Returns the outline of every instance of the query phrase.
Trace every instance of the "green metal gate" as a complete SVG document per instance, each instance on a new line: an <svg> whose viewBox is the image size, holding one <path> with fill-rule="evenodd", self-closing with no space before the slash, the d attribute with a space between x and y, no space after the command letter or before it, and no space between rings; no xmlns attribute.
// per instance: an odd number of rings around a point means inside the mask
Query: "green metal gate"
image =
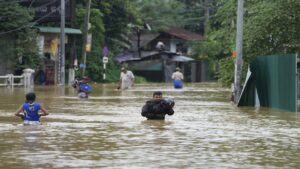
<svg viewBox="0 0 300 169"><path fill-rule="evenodd" d="M251 62L250 67L251 74L245 84L238 106L255 106L255 96L256 90L258 97L260 106L264 107L268 107L282 109L294 112L298 111L297 110L297 92L296 79L297 81L296 72L296 55L293 54L289 55L283 55L261 56L257 57Z"/></svg>

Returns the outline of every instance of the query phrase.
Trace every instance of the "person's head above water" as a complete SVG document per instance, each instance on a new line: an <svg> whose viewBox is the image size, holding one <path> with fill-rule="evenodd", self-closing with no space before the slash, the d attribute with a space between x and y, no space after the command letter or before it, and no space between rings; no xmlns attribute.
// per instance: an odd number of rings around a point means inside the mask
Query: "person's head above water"
<svg viewBox="0 0 300 169"><path fill-rule="evenodd" d="M31 92L29 93L27 93L26 96L26 102L29 103L33 103L35 101L36 97L35 93Z"/></svg>
<svg viewBox="0 0 300 169"><path fill-rule="evenodd" d="M161 91L157 91L153 93L153 100L158 101L160 101L162 98L162 92Z"/></svg>
<svg viewBox="0 0 300 169"><path fill-rule="evenodd" d="M85 76L84 75L81 79L81 81L87 83L89 81L89 77Z"/></svg>
<svg viewBox="0 0 300 169"><path fill-rule="evenodd" d="M122 66L121 71L125 73L127 72L127 69L124 67L123 68Z"/></svg>

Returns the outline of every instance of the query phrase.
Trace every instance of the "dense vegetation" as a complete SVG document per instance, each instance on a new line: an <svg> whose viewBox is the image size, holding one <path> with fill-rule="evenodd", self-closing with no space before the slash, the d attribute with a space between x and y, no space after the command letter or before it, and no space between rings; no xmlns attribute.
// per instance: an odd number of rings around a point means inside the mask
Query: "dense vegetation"
<svg viewBox="0 0 300 169"><path fill-rule="evenodd" d="M248 64L255 56L285 53L297 53L300 47L299 38L299 31L300 25L299 21L300 13L299 11L300 1L296 0L289 0L285 1L281 0L275 0L271 1L267 0L245 0L244 5L245 6L244 13L244 34L243 47L244 69L246 69ZM216 11L212 16L212 20L210 21L211 29L205 41L197 46L198 50L197 55L201 57L206 56L211 60L219 60L220 68L218 77L222 84L229 85L233 80L233 72L234 68L233 61L230 57L235 45L236 18L237 2L236 0L219 0L215 3Z"/></svg>
<svg viewBox="0 0 300 169"><path fill-rule="evenodd" d="M34 30L30 27L34 25L31 22L33 18L33 10L30 8L25 8L20 5L15 1L10 2L6 1L0 1L0 56L11 61L10 63L14 63L15 71L23 70L22 69L28 66L34 68L38 68L39 64L40 64L40 60L37 53L38 52L37 47L36 39L36 35Z"/></svg>
<svg viewBox="0 0 300 169"><path fill-rule="evenodd" d="M234 59L230 56L235 47L236 16L237 0L124 0L92 0L91 13L91 21L92 27L90 31L93 35L93 42L92 51L88 54L87 65L88 63L87 73L94 81L101 81L102 67L102 49L104 45L108 46L110 50L109 56L110 60L108 66L107 73L108 81L117 81L119 74L119 66L112 61L112 57L131 44L128 40L128 36L135 31L135 27L142 26L144 22L150 23L153 31L159 31L169 26L179 26L205 35L205 40L201 42L196 42L192 43L194 50L193 57L198 60L207 60L214 67L220 81L225 85L229 85L233 80L233 74ZM244 0L245 7L244 18L244 45L243 47L244 65L250 62L253 57L260 55L264 55L284 53L295 53L299 51L300 37L300 10L300 0ZM16 39L14 48L7 48L5 52L11 55L5 55L16 60L21 54L27 56L29 61L25 64L32 65L37 61L36 48L34 44L34 33L30 27L23 27L32 21L33 11L23 7L11 1L7 6L7 2L0 0L0 36L8 38L12 37ZM85 0L76 0L76 27L82 28L85 9ZM4 33L15 29L19 29L11 33Z"/></svg>

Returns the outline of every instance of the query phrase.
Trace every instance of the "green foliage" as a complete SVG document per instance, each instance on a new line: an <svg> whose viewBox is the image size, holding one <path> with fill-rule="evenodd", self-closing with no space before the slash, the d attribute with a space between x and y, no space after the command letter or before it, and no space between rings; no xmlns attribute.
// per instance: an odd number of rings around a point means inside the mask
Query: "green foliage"
<svg viewBox="0 0 300 169"><path fill-rule="evenodd" d="M89 53L87 53L86 66L87 64L86 70L87 75L94 81L100 81L102 73L102 71L100 67L101 63L100 64L101 49L102 51L101 46L103 46L104 42L104 31L105 31L102 19L102 14L99 10L95 9L91 9L90 18L91 28L89 31L92 35L92 51ZM76 25L82 29L83 31L84 23L85 9L83 8L77 8L76 13ZM82 43L78 46L82 47Z"/></svg>
<svg viewBox="0 0 300 169"><path fill-rule="evenodd" d="M119 81L120 77L120 65L118 65L113 61L112 56L109 56L109 61L107 65L107 69L106 74L107 78L106 81L109 82L115 82Z"/></svg>
<svg viewBox="0 0 300 169"><path fill-rule="evenodd" d="M185 23L181 22L184 21L182 13L183 13L184 9L184 7L182 3L177 1L171 0L173 1L167 0L150 0L152 1L146 0L135 0L136 8L140 11L142 19L151 25L152 29L155 31L163 30L164 29L171 25L181 26Z"/></svg>
<svg viewBox="0 0 300 169"><path fill-rule="evenodd" d="M143 77L139 76L135 76L135 83L147 83L147 80Z"/></svg>
<svg viewBox="0 0 300 169"><path fill-rule="evenodd" d="M217 77L218 77L218 81L224 86L229 87L233 81L234 79L233 73L231 72L234 72L234 59L232 57L228 57L219 60L219 66L220 64L219 71Z"/></svg>
<svg viewBox="0 0 300 169"><path fill-rule="evenodd" d="M269 1L265 0L261 1L256 0L254 4L248 4L247 15L245 26L245 51L248 57L253 57L259 55L265 55L283 53L296 53L299 49L300 45L300 35L299 31L300 27L300 10L299 12L300 5L300 1L295 0L283 1L279 0Z"/></svg>
<svg viewBox="0 0 300 169"><path fill-rule="evenodd" d="M17 2L13 1L12 2L2 3L0 3L0 15L1 13L0 22L0 28L1 32L5 31L9 31L13 29L19 28L25 25L28 25L29 23L33 18L33 10L20 6Z"/></svg>
<svg viewBox="0 0 300 169"><path fill-rule="evenodd" d="M129 32L128 23L136 23L138 22L136 10L132 5L131 1L127 0L119 0L111 1L107 0L99 1L93 0L91 8L91 15L90 20L92 27L90 31L92 34L92 50L87 56L87 67L86 72L88 76L90 76L93 81L102 82L114 82L119 80L120 72L120 66L113 62L112 57L121 51L122 51L127 42L125 37L127 36ZM77 27L83 28L84 17L85 13L85 5L78 2L77 4L76 17L77 15L76 22ZM103 80L103 72L104 74L102 59L103 57L102 50L105 45L109 48L109 61L106 67L106 81ZM82 46L81 43L77 45Z"/></svg>
<svg viewBox="0 0 300 169"><path fill-rule="evenodd" d="M217 0L186 0L184 1L180 0L176 0L181 3L185 6L181 10L177 11L179 16L180 14L184 19L176 21L182 24L186 29L194 31L199 33L206 34L210 29L211 25L210 21L211 19L211 15L215 13L216 8L215 4ZM209 11L210 14L206 15L206 11Z"/></svg>
<svg viewBox="0 0 300 169"><path fill-rule="evenodd" d="M106 0L98 1L94 0L93 6L98 9L104 14L103 17L103 21L105 28L106 32L105 33L105 40L106 44L110 46L111 49L117 49L115 50L119 52L119 51L123 50L124 47L128 47L129 42L128 42L127 38L130 33L131 29L130 30L129 24L138 25L142 23L140 16L137 10L132 1L133 0L116 0L112 1L110 0Z"/></svg>
<svg viewBox="0 0 300 169"><path fill-rule="evenodd" d="M244 5L244 29L243 52L243 72L246 72L248 63L256 56L284 53L295 53L299 51L300 47L300 22L299 23L300 17L300 1L296 0L287 0L289 1L275 0L271 1L267 0L245 0ZM237 0L218 0L216 4L216 13L213 13L211 23L213 27L211 31L203 42L194 44L194 58L199 59L220 60L219 81L224 85L228 85L233 82L234 70L229 68L231 64L229 57L231 51L235 50L236 26L236 22Z"/></svg>
<svg viewBox="0 0 300 169"><path fill-rule="evenodd" d="M38 51L37 46L36 39L37 35L31 26L30 22L33 18L33 10L29 8L21 7L17 2L13 1L12 2L0 3L0 15L1 13L0 22L0 31L4 34L2 34L0 39L1 43L9 44L11 45L6 45L1 47L4 52L0 52L3 54L0 57L5 58L10 60L16 70L31 67L29 68L37 69L40 65L40 59L37 52ZM17 60L22 56L25 62L21 64Z"/></svg>

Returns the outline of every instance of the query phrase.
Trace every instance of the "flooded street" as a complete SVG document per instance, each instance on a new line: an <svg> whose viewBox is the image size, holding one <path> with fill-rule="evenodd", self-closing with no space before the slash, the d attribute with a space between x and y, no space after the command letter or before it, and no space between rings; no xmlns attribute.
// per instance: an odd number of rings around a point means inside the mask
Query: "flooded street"
<svg viewBox="0 0 300 169"><path fill-rule="evenodd" d="M85 100L78 99L72 87L45 87L35 86L34 90L37 95L37 100L49 111L50 115L42 118L42 125L36 126L23 126L21 120L14 116L15 110L24 102L26 90L22 88L0 88L0 157L1 161L0 168L10 169L45 168L43 169L62 168L82 169L87 168L107 168L111 169L130 168L212 168L234 168L238 169L281 168L300 168L300 114L268 109L237 108L229 102L230 90L218 87L215 83L202 83L200 84L187 84L183 90L173 90L171 84L160 84L138 85L131 90L125 91L119 91L115 89L115 85L105 84L94 85L89 99ZM166 116L166 121L154 120L147 120L141 116L141 106L152 97L152 93L157 90L162 90L165 97L173 97L176 103L174 109L176 113L172 116Z"/></svg>

